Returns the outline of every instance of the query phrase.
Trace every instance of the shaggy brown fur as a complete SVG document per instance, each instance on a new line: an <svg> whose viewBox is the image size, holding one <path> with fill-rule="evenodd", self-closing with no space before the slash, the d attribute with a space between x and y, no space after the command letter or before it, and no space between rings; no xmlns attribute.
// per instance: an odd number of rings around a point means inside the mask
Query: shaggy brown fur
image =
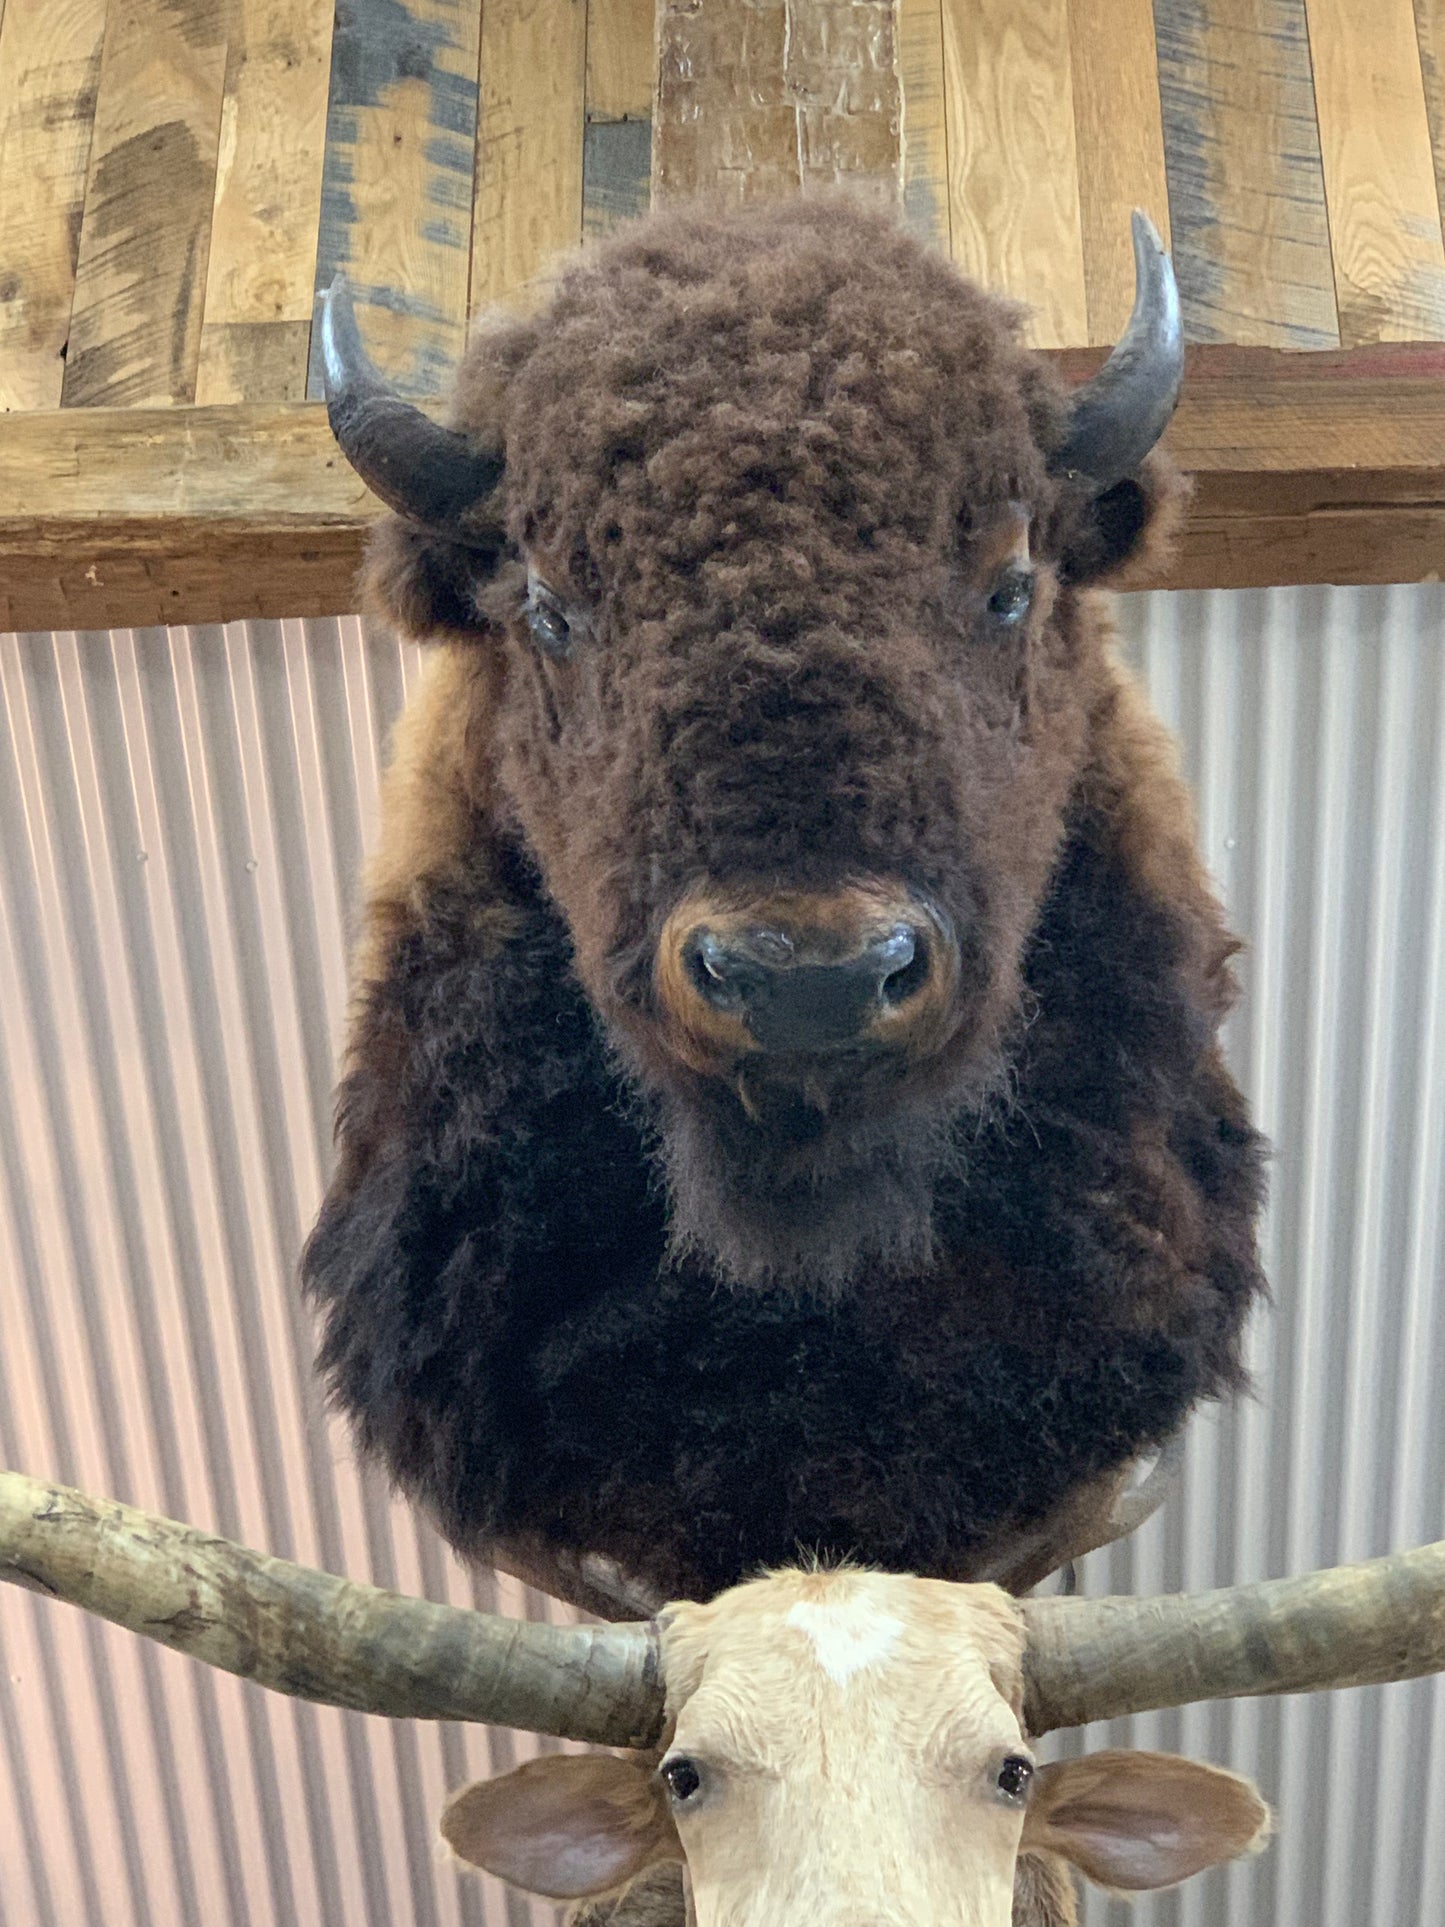
<svg viewBox="0 0 1445 1927"><path fill-rule="evenodd" d="M389 520L371 557L370 599L412 634L446 638L400 737L372 884L340 1118L341 1163L304 1261L307 1286L326 1312L325 1370L365 1441L464 1547L512 1533L607 1555L666 1593L702 1596L805 1547L964 1578L1001 1538L1172 1431L1195 1402L1238 1384L1240 1328L1255 1293L1260 1149L1214 1043L1231 998L1230 941L1200 867L1171 747L1111 655L1106 607L1087 587L1136 563L1177 495L1159 464L1093 502L1049 474L1068 410L1048 371L1020 347L1012 314L876 216L834 204L653 220L573 268L546 313L483 333L461 373L456 420L507 455L493 552L459 548ZM874 879L903 883L957 931L961 958L950 1025L931 1056L847 1060L822 1098L781 1072L744 1094L669 1050L652 964L669 914L698 888L828 891ZM1009 628L989 611L1001 555L1015 553L1022 504L1038 583L1030 616ZM529 565L569 615L565 654L538 647L525 610Z"/></svg>

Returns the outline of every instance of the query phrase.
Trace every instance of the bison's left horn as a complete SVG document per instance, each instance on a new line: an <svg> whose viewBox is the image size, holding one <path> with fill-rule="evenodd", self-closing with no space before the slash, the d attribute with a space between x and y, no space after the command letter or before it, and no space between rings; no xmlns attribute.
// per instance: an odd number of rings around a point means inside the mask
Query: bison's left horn
<svg viewBox="0 0 1445 1927"><path fill-rule="evenodd" d="M495 541L494 526L484 507L502 476L504 463L498 454L478 449L466 435L439 425L392 390L369 359L360 336L350 290L343 276L337 276L323 301L320 325L326 401L331 429L346 458L370 489L396 513L415 525L461 543L490 546Z"/></svg>
<svg viewBox="0 0 1445 1927"><path fill-rule="evenodd" d="M1135 304L1126 331L1097 375L1076 391L1067 439L1050 464L1055 471L1077 476L1099 492L1135 474L1168 425L1178 399L1184 368L1183 334L1177 284L1160 236L1149 217L1137 209L1131 217L1136 276Z"/></svg>

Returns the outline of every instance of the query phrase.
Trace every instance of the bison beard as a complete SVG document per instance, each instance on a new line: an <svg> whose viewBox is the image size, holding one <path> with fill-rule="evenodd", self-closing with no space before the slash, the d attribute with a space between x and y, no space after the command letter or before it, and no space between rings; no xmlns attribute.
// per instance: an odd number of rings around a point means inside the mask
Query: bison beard
<svg viewBox="0 0 1445 1927"><path fill-rule="evenodd" d="M959 1161L955 1109L939 1102L869 1112L851 1091L827 1115L790 1092L748 1094L751 1111L724 1089L690 1103L663 1098L656 1142L671 1205L669 1249L674 1260L714 1266L736 1286L799 1286L837 1292L864 1269L880 1280L928 1267L936 1256L934 1220L937 1183Z"/></svg>
<svg viewBox="0 0 1445 1927"><path fill-rule="evenodd" d="M340 1161L302 1267L324 1319L323 1370L363 1443L468 1553L506 1542L605 1555L655 1595L703 1597L803 1549L951 1579L978 1576L1015 1537L1173 1433L1197 1401L1238 1387L1243 1320L1263 1287L1254 1251L1263 1153L1215 1043L1233 996L1230 941L1201 866L1168 742L1113 657L1106 607L1080 588L1128 564L1174 494L1156 463L1097 496L1053 474L1069 410L1004 311L879 219L834 206L655 222L574 268L550 312L479 338L460 382L458 417L503 483L460 542L392 518L379 531L369 577L372 602L413 634L445 638L401 729L368 903L338 1127ZM710 1073L647 1000L656 935L695 889L716 904L759 880L817 894L881 879L936 905L960 939L959 995L933 1042L837 1079L825 1116L808 1081L744 1051ZM1023 628L989 627L996 572L1026 541L1040 591ZM534 550L554 581L545 622L530 604Z"/></svg>

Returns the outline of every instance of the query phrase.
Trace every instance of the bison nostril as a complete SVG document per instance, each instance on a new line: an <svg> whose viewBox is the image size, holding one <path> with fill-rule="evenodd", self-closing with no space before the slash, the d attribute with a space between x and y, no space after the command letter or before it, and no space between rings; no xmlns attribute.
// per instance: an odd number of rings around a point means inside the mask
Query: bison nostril
<svg viewBox="0 0 1445 1927"><path fill-rule="evenodd" d="M686 965L690 978L701 996L715 1008L735 1012L743 1009L749 990L759 973L748 961L723 945L712 932L704 930L697 933L687 945Z"/></svg>
<svg viewBox="0 0 1445 1927"><path fill-rule="evenodd" d="M887 967L880 981L880 993L885 1004L897 1008L924 988L930 973L930 959L927 941L922 932L898 926L888 940L889 953L885 959Z"/></svg>

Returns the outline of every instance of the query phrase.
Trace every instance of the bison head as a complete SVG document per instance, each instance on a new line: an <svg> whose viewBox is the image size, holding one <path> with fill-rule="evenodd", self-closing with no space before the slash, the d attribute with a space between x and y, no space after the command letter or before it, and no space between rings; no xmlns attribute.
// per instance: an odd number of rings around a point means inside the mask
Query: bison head
<svg viewBox="0 0 1445 1927"><path fill-rule="evenodd" d="M847 205L799 204L718 215L687 211L646 223L567 270L544 313L484 329L462 366L451 427L440 427L388 392L364 357L344 290L333 291L324 324L329 408L342 449L393 510L370 554L370 596L408 632L488 652L487 760L495 775L497 835L525 848L569 927L578 977L656 1122L679 1246L699 1248L731 1278L839 1283L864 1264L917 1263L928 1255L936 1177L957 1150L956 1122L1001 1087L1010 1032L1025 1016L1020 960L1049 885L1100 694L1099 643L1076 592L1128 562L1166 491L1148 457L1172 410L1182 368L1177 298L1157 236L1136 216L1139 297L1127 337L1089 388L1069 397L1018 339L1018 317L878 216Z"/></svg>

